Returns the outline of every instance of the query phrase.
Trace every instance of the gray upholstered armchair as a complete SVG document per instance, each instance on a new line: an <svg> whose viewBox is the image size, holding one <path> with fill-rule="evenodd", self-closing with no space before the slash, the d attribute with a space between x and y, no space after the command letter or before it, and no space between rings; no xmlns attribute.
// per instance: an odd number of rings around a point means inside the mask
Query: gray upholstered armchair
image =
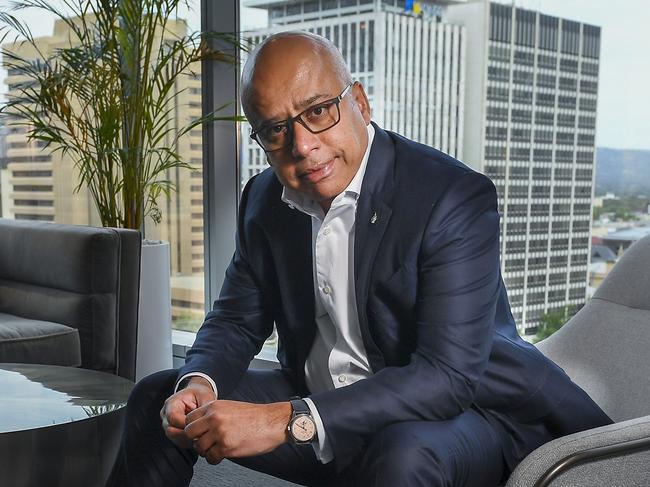
<svg viewBox="0 0 650 487"><path fill-rule="evenodd" d="M113 373L133 380L135 376L138 303L141 242L139 231L0 219L0 362L40 363L69 366L78 366Z"/></svg>
<svg viewBox="0 0 650 487"><path fill-rule="evenodd" d="M650 486L650 235L630 247L585 307L555 334L539 344L540 350L563 368L575 382L585 389L591 396L616 423L557 439L532 452L517 468L507 483L507 487L575 487Z"/></svg>
<svg viewBox="0 0 650 487"><path fill-rule="evenodd" d="M541 351L561 366L617 423L611 425L563 437L547 443L530 454L513 472L506 487L645 487L650 485L650 235L632 246L619 261L588 304L555 334L539 344ZM201 459L195 468L196 475L191 486L226 485L293 485L246 470L233 464L227 464L225 469L213 469Z"/></svg>

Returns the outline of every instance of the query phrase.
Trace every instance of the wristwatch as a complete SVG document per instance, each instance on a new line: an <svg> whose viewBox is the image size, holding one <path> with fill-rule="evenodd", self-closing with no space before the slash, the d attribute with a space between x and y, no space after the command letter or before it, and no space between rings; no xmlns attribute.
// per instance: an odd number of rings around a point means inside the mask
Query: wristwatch
<svg viewBox="0 0 650 487"><path fill-rule="evenodd" d="M293 411L291 419L288 424L287 429L290 436L296 444L309 444L315 440L317 435L316 425L309 408L306 402L301 397L294 397L290 399Z"/></svg>

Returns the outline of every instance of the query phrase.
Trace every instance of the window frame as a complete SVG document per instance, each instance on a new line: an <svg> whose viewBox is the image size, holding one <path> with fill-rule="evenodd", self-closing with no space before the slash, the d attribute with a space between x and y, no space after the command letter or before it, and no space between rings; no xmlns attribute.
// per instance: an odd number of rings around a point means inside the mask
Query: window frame
<svg viewBox="0 0 650 487"><path fill-rule="evenodd" d="M241 145L239 123L225 122L214 122L203 126L203 146L204 242L204 265L205 311L209 311L221 288L226 270L235 248L234 236L236 231L236 225L240 192L240 151ZM202 99L203 114L208 113L216 107L228 104L222 115L240 115L239 92L239 68L240 56L237 52L237 70L223 63L203 61L201 73L203 94ZM219 2L201 0L201 30L208 31L239 33L240 8L239 0L223 0ZM219 42L215 41L214 45L218 46Z"/></svg>

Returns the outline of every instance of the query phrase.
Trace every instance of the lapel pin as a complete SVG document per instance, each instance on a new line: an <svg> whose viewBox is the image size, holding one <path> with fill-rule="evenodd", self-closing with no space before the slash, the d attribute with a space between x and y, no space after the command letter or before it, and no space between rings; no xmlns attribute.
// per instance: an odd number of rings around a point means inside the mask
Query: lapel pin
<svg viewBox="0 0 650 487"><path fill-rule="evenodd" d="M371 225L376 223L378 219L377 214L378 213L374 212L370 220Z"/></svg>

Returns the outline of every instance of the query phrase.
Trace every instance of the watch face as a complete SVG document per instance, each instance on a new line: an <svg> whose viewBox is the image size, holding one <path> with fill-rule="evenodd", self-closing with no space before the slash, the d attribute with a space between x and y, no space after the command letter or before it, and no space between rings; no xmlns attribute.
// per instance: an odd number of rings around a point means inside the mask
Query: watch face
<svg viewBox="0 0 650 487"><path fill-rule="evenodd" d="M312 419L307 415L299 415L291 422L291 433L297 441L306 442L311 441L316 435L316 428L314 423Z"/></svg>

